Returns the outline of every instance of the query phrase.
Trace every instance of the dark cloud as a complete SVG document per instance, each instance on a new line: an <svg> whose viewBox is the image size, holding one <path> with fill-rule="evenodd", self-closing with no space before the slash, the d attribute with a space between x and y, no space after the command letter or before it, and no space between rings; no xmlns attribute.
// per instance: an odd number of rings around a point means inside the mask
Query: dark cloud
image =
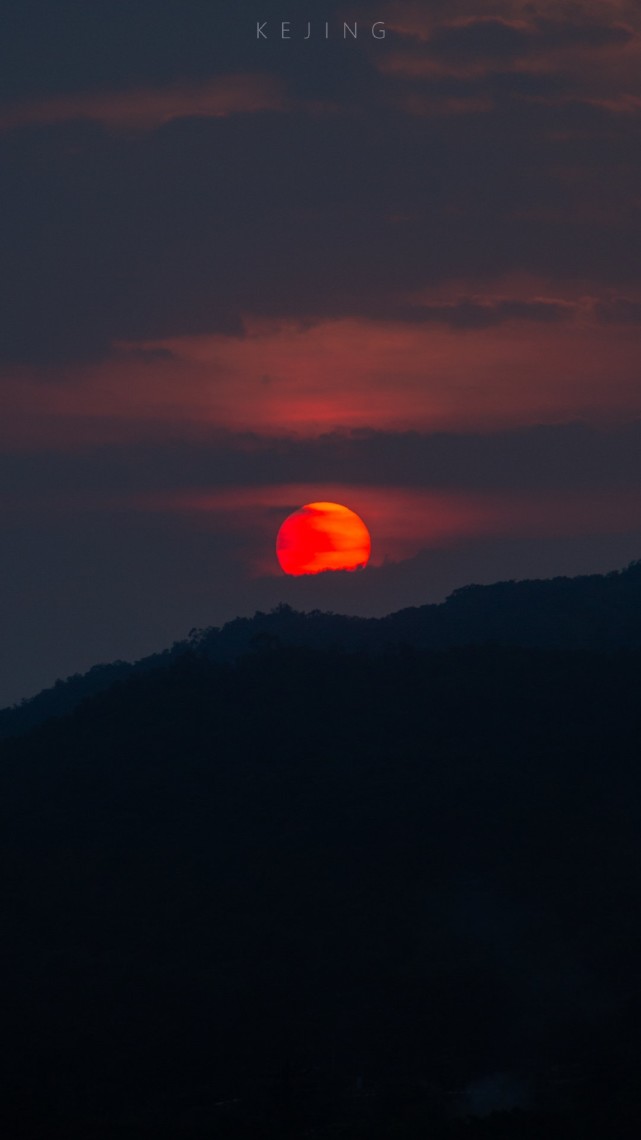
<svg viewBox="0 0 641 1140"><path fill-rule="evenodd" d="M632 30L617 24L602 24L584 21L574 22L568 20L534 19L531 23L513 22L504 19L486 18L468 20L452 24L443 24L435 28L429 39L428 52L434 58L455 62L506 61L561 48L588 47L594 49L625 45L633 39Z"/></svg>
<svg viewBox="0 0 641 1140"><path fill-rule="evenodd" d="M381 316L413 323L441 323L451 328L463 330L476 330L495 327L508 322L531 322L539 324L553 324L575 320L580 316L583 320L592 318L604 325L641 325L641 301L623 297L611 297L605 300L577 302L545 300L492 299L479 299L460 298L455 301L437 304L399 306L395 311L389 308L381 311Z"/></svg>
<svg viewBox="0 0 641 1140"><path fill-rule="evenodd" d="M295 23L295 13L285 11L278 0L244 0L242 6L207 0L132 0L124 5L110 0L92 0L91 5L73 0L26 0L14 5L0 41L0 69L3 99L17 100L39 95L172 85L186 81L208 81L212 76L237 72L269 70L287 78L295 88L325 97L352 85L354 77L368 70L361 52L352 53L346 69L342 44L310 43L304 55L279 41L256 42L256 21L269 21L273 27L288 17ZM306 0L303 17L319 24L327 19L341 29L344 5L338 0Z"/></svg>
<svg viewBox="0 0 641 1140"><path fill-rule="evenodd" d="M400 298L452 278L478 280L515 272L614 281L636 281L641 257L641 227L633 206L633 180L638 163L627 123L589 140L599 112L568 110L575 138L556 140L546 133L564 120L553 107L529 107L444 120L426 120L383 109L366 116L264 113L227 119L181 120L136 140L115 137L95 124L70 124L19 131L1 141L3 211L0 226L4 254L1 274L0 339L4 359L50 363L105 355L111 343L217 331L239 336L243 315L314 317L399 311ZM512 311L465 309L441 314L463 324L508 319L553 320L562 314L550 307L531 308L514 301ZM577 177L560 179L559 168L575 164ZM618 223L606 213L608 201L616 208Z"/></svg>
<svg viewBox="0 0 641 1140"><path fill-rule="evenodd" d="M535 492L583 491L606 492L641 488L641 423L634 423L603 430L577 423L523 428L484 434L362 431L330 433L311 439L261 437L253 434L217 433L203 440L165 441L102 446L69 454L57 452L0 456L0 482L3 487L18 489L26 501L52 499L73 504L78 493L93 505L156 492L161 503L173 491L206 491L232 487L331 483L431 489L440 491Z"/></svg>
<svg viewBox="0 0 641 1140"><path fill-rule="evenodd" d="M275 77L258 74L233 74L214 78L205 83L176 85L164 87L127 89L102 92L79 92L54 96L48 96L0 106L0 129L4 132L40 124L52 124L87 120L99 123L116 132L131 133L155 129L175 119L195 117L224 117L276 109L283 105L282 86Z"/></svg>
<svg viewBox="0 0 641 1140"><path fill-rule="evenodd" d="M516 272L600 281L618 285L639 280L641 224L635 187L641 174L637 120L585 102L592 74L583 77L580 98L574 73L546 69L537 75L506 67L513 52L581 44L625 46L631 34L622 24L579 16L548 19L535 11L524 24L504 16L438 24L422 50L496 61L489 74L474 78L424 76L415 84L422 98L410 105L402 75L380 70L397 52L393 38L383 46L314 41L306 45L255 41L255 21L284 18L277 0L253 0L240 10L198 1L84 5L27 0L12 13L12 27L3 39L5 94L14 115L48 105L58 120L64 106L101 119L18 126L0 138L1 192L0 359L49 367L108 356L113 343L210 332L241 336L246 314L314 319L350 315L443 321L458 328L490 326L508 320L560 321L565 312L551 304L513 301L487 307L472 300L414 311L405 301L421 289L444 282L488 280ZM195 114L194 84L220 93L219 80L244 74L276 81L283 92L283 109L216 118ZM129 98L152 115L147 133L122 137L104 124L122 121ZM337 3L306 5L306 19L337 21L345 14ZM175 95L177 120L166 123L168 92ZM426 4L425 27L445 9Z"/></svg>
<svg viewBox="0 0 641 1140"><path fill-rule="evenodd" d="M433 31L429 41L430 54L436 58L440 57L450 60L504 59L524 54L530 50L533 37L533 30L497 19L469 20L463 23L441 25Z"/></svg>
<svg viewBox="0 0 641 1140"><path fill-rule="evenodd" d="M605 324L628 324L637 325L641 324L641 301L621 297L598 302L595 307L596 316Z"/></svg>
<svg viewBox="0 0 641 1140"><path fill-rule="evenodd" d="M442 323L454 329L471 330L496 327L506 322L521 321L540 323L555 323L570 319L575 315L575 307L571 304L544 300L526 301L505 299L481 301L463 298L451 303L432 305L418 305L402 307L389 314L394 318L419 323Z"/></svg>
<svg viewBox="0 0 641 1140"><path fill-rule="evenodd" d="M605 24L586 21L574 22L566 20L537 19L534 24L535 36L544 48L587 47L594 49L605 49L615 46L623 46L634 40L634 32L629 28L620 24Z"/></svg>

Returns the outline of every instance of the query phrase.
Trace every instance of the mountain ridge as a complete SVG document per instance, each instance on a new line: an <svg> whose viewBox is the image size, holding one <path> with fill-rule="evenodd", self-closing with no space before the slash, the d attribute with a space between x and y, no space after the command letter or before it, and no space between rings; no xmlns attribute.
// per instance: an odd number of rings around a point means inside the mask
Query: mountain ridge
<svg viewBox="0 0 641 1140"><path fill-rule="evenodd" d="M488 585L470 584L455 590L442 602L401 609L381 618L367 618L318 610L299 611L284 603L267 613L258 610L252 617L237 617L219 627L193 628L186 638L166 649L131 662L121 660L97 664L83 674L75 673L17 704L0 709L0 739L23 733L51 718L68 714L84 700L131 676L172 665L180 656L195 653L215 662L228 662L250 651L266 650L277 645L376 651L403 644L422 649L443 649L486 644L561 649L611 649L641 646L641 559L620 570L594 575L501 581Z"/></svg>
<svg viewBox="0 0 641 1140"><path fill-rule="evenodd" d="M442 606L402 612L387 623L281 609L213 631L197 631L155 659L161 667L104 666L79 679L97 691L0 745L0 920L4 930L0 1038L7 1092L0 1106L7 1136L77 1140L174 1140L266 1140L344 1136L346 1140L470 1140L471 1136L626 1140L640 1134L641 985L639 979L641 864L641 755L639 610L640 569L635 566L611 576L462 589ZM465 1120L478 1085L495 1087L496 1119ZM573 642L565 647L499 644L508 639ZM52 693L70 703L80 692L62 684ZM485 638L484 643L438 647L440 641Z"/></svg>

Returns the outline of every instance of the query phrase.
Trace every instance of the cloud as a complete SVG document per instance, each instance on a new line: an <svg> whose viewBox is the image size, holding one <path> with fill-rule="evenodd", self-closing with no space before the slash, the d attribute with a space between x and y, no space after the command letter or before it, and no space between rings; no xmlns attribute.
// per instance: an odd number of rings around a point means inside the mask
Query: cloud
<svg viewBox="0 0 641 1140"><path fill-rule="evenodd" d="M168 430L145 439L133 437L107 443L85 440L73 450L69 448L4 452L0 457L0 485L4 488L3 501L68 504L69 509L82 502L107 504L124 501L128 493L137 498L168 501L174 496L183 502L193 493L198 501L212 492L223 497L231 509L244 498L247 488L302 488L318 491L329 486L411 488L442 494L518 494L555 496L559 492L616 494L627 490L637 497L641 486L641 419L607 427L577 423L540 425L489 432L450 432L365 430L333 431L314 436L214 431L180 437ZM278 503L290 501L280 490Z"/></svg>
<svg viewBox="0 0 641 1140"><path fill-rule="evenodd" d="M212 421L236 430L244 426L278 432L283 425L306 434L336 427L402 428L409 425L446 428L469 426L490 428L505 424L567 420L569 407L577 417L635 415L641 406L636 377L638 330L633 324L613 335L608 327L592 319L590 309L585 310L556 300L528 302L517 297L492 302L411 304L408 320L350 318L303 322L246 319L244 338L185 338L160 343L175 356L174 376L184 376L182 391L198 394L198 415L202 417L206 398ZM262 382L266 373L272 378L268 386Z"/></svg>
<svg viewBox="0 0 641 1140"><path fill-rule="evenodd" d="M119 343L113 355L44 373L37 367L7 367L0 375L4 409L0 430L3 446L14 450L38 445L75 448L127 438L152 439L171 434L174 439L196 439L212 431L257 432L278 436L285 431L309 437L336 429L490 430L519 424L552 423L574 418L614 420L641 414L641 398L637 378L639 330L634 307L605 295L602 310L598 298L532 296L514 283L510 294L468 294L468 299L426 290L391 316L286 320L246 316L241 335L213 334Z"/></svg>
<svg viewBox="0 0 641 1140"><path fill-rule="evenodd" d="M623 297L616 297L596 302L595 309L598 319L607 325L612 324L622 324L641 325L641 300Z"/></svg>
<svg viewBox="0 0 641 1140"><path fill-rule="evenodd" d="M305 503L317 501L337 502L348 506L363 519L372 535L371 566L383 566L387 561L401 562L427 549L442 549L478 535L503 535L535 537L628 533L639 524L638 489L627 489L614 495L600 491L590 495L560 487L553 497L506 488L489 493L468 487L465 491L447 492L412 486L391 486L374 480L366 485L321 481L310 484L264 485L128 499L128 507L148 512L175 513L200 519L200 525L214 532L237 532L244 537L246 569L254 576L279 573L274 557L274 536L284 517Z"/></svg>
<svg viewBox="0 0 641 1140"><path fill-rule="evenodd" d="M192 519L192 525L206 530L238 533L245 548L244 568L252 577L279 574L274 545L277 530L285 517L305 503L323 501L345 504L363 519L373 536L371 566L379 566L388 560L399 561L413 556L422 548L444 546L462 536L502 530L504 506L494 499L472 493L449 493L404 486L338 483L326 479L311 483L267 484L183 492L130 498L127 505L144 513L178 514Z"/></svg>
<svg viewBox="0 0 641 1140"><path fill-rule="evenodd" d="M102 515L107 519L138 515L147 527L154 518L179 516L187 528L223 538L246 578L279 574L274 552L275 535L284 517L305 503L319 500L343 503L362 517L372 534L372 567L405 561L426 550L441 550L486 534L549 538L555 536L630 533L638 524L638 486L607 488L556 485L553 489L548 478L541 482L539 462L539 485L518 486L505 471L493 485L474 485L473 472L449 473L453 486L443 486L444 476L433 468L435 455L448 452L483 451L473 439L433 440L414 440L414 456L422 446L424 471L418 478L397 452L396 480L382 481L377 467L361 468L359 480L335 480L335 470L311 481L252 482L234 485L211 481L209 486L137 491L135 473L130 470L130 482L124 493L95 484L102 458L96 454L88 465L86 456L75 460L76 472L93 469L94 479L68 488L42 487L0 497L0 510L10 530L13 518L48 511L50 525L64 525L64 518ZM371 438L370 452L382 443L388 461L399 441ZM507 439L497 441L503 450L519 441ZM106 482L117 482L113 469L106 471ZM269 446L263 457L269 465ZM157 464L163 451L156 451Z"/></svg>
<svg viewBox="0 0 641 1140"><path fill-rule="evenodd" d="M93 92L80 92L0 105L0 132L37 125L50 125L77 120L89 120L115 131L144 131L156 129L176 119L194 117L219 118L281 109L284 104L281 82L275 76L255 74L238 74L218 77L200 85L175 85L171 87Z"/></svg>
<svg viewBox="0 0 641 1140"><path fill-rule="evenodd" d="M489 294L503 276L519 271L549 281L578 278L594 296L605 287L632 294L639 277L641 250L637 186L641 173L633 114L613 114L597 101L624 95L621 80L604 71L604 59L575 75L501 71L477 80L442 77L408 84L398 76L380 75L359 51L342 59L331 115L302 110L296 80L286 71L286 111L172 119L159 129L122 132L85 118L5 132L0 139L3 182L0 354L3 360L46 368L107 357L116 341L138 342L217 333L240 336L245 315L295 320L401 316L410 295L432 286L475 281ZM444 320L528 320L528 314L462 308L441 313ZM628 49L615 49L617 68ZM96 92L80 99L92 107ZM393 59L392 43L380 58ZM539 310L542 321L555 310Z"/></svg>
<svg viewBox="0 0 641 1140"><path fill-rule="evenodd" d="M529 50L534 34L534 29L526 25L512 24L504 20L487 18L488 19L471 19L460 23L436 25L428 40L430 56L450 60L471 59L475 61L488 59L493 60L518 57Z"/></svg>
<svg viewBox="0 0 641 1140"><path fill-rule="evenodd" d="M478 299L461 298L455 301L440 304L412 305L400 307L391 315L397 319L420 323L442 323L452 328L461 330L490 328L510 322L554 323L574 319L577 309L572 303L552 300L527 300L503 298Z"/></svg>
<svg viewBox="0 0 641 1140"><path fill-rule="evenodd" d="M587 2L553 5L541 0L532 5L518 0L498 0L485 6L482 16L477 3L454 3L448 7L432 4L429 9L401 0L393 8L391 23L397 34L391 51L376 62L388 77L429 87L449 79L468 85L467 98L472 99L474 94L492 94L497 99L537 96L559 100L603 100L602 106L618 105L622 97L633 101L640 91L641 25L638 8L626 3L603 4Z"/></svg>
<svg viewBox="0 0 641 1140"><path fill-rule="evenodd" d="M482 18L437 25L428 39L428 51L431 58L454 62L472 61L475 65L482 61L499 62L513 61L535 54L543 54L560 49L569 49L577 47L599 50L628 45L634 37L632 30L622 25L544 18L535 18L528 22L510 22L504 19Z"/></svg>

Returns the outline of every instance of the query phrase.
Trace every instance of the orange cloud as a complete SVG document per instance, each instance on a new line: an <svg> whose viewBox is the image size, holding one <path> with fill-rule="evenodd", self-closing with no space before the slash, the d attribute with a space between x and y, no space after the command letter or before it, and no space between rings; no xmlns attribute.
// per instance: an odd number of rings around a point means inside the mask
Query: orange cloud
<svg viewBox="0 0 641 1140"><path fill-rule="evenodd" d="M198 86L191 85L89 93L80 92L19 103L0 105L0 131L35 124L53 124L80 119L93 120L114 131L143 131L155 129L172 120L188 117L220 117L281 109L284 104L281 84L274 76L240 74L223 76Z"/></svg>

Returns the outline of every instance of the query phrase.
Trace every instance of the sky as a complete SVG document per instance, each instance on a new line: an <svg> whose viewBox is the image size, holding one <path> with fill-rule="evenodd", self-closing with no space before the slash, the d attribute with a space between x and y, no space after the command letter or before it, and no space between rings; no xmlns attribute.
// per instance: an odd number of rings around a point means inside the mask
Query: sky
<svg viewBox="0 0 641 1140"><path fill-rule="evenodd" d="M635 0L378 0L374 3L250 0L236 5L218 0L23 0L3 7L0 51L0 513L4 538L0 556L0 704L10 703L96 662L143 656L203 627L280 604L373 616L438 600L465 583L608 571L641 557L641 10ZM337 501L360 513L372 535L372 560L365 571L291 579L282 574L275 555L276 532L289 512L312 501Z"/></svg>

